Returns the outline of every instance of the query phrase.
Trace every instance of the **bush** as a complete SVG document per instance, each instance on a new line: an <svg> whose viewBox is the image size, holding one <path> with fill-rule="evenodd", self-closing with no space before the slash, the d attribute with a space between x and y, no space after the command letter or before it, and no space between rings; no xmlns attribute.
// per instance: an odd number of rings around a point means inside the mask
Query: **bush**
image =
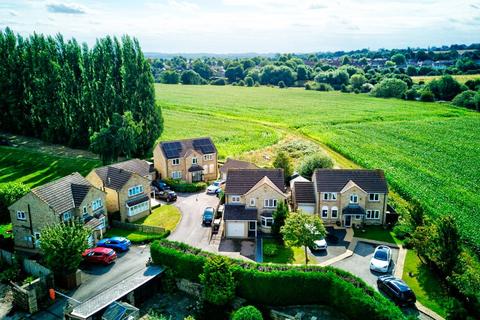
<svg viewBox="0 0 480 320"><path fill-rule="evenodd" d="M405 99L408 100L415 100L418 94L416 90L412 88L412 89L407 90L405 93Z"/></svg>
<svg viewBox="0 0 480 320"><path fill-rule="evenodd" d="M199 276L202 287L202 296L205 301L216 306L223 306L232 301L235 295L235 281L230 265L230 260L226 257L218 255L214 255L209 258L204 265L203 273Z"/></svg>
<svg viewBox="0 0 480 320"><path fill-rule="evenodd" d="M333 163L331 159L323 155L319 154L314 154L310 156L305 158L301 163L298 169L299 174L308 179L312 179L311 178L315 169L326 168L331 168L333 167Z"/></svg>
<svg viewBox="0 0 480 320"><path fill-rule="evenodd" d="M479 110L479 106L476 101L475 98L476 95L480 95L480 94L474 91L468 90L458 94L452 101L452 103L456 106L462 107L474 110Z"/></svg>
<svg viewBox="0 0 480 320"><path fill-rule="evenodd" d="M233 313L232 320L263 320L263 317L260 311L253 306L246 306L242 307Z"/></svg>
<svg viewBox="0 0 480 320"><path fill-rule="evenodd" d="M226 85L226 80L223 78L218 78L213 80L209 83L212 85L215 85L222 86Z"/></svg>
<svg viewBox="0 0 480 320"><path fill-rule="evenodd" d="M403 240L408 236L410 235L411 231L411 227L405 224L397 224L393 229L393 231L395 235L398 239Z"/></svg>
<svg viewBox="0 0 480 320"><path fill-rule="evenodd" d="M426 89L424 89L420 95L420 100L424 102L433 102L435 99L433 94L430 90Z"/></svg>
<svg viewBox="0 0 480 320"><path fill-rule="evenodd" d="M246 86L251 87L255 86L254 85L254 81L252 77L248 76L246 77L245 78L245 82Z"/></svg>
<svg viewBox="0 0 480 320"><path fill-rule="evenodd" d="M182 180L174 179L167 179L166 178L165 183L170 186L171 189L178 192L184 192L188 193L202 191L206 189L207 185L205 182L188 183L188 182Z"/></svg>
<svg viewBox="0 0 480 320"><path fill-rule="evenodd" d="M315 90L320 91L332 91L334 90L332 86L326 83L319 83L315 86Z"/></svg>
<svg viewBox="0 0 480 320"><path fill-rule="evenodd" d="M182 84L187 85L197 85L202 83L202 79L200 75L194 71L192 70L187 70L183 72L181 76L181 80Z"/></svg>
<svg viewBox="0 0 480 320"><path fill-rule="evenodd" d="M240 80L239 82L238 80L238 86L245 86L245 84L244 80Z"/></svg>
<svg viewBox="0 0 480 320"><path fill-rule="evenodd" d="M374 87L371 83L366 83L362 85L361 90L361 91L365 93L369 93Z"/></svg>
<svg viewBox="0 0 480 320"><path fill-rule="evenodd" d="M263 245L263 254L266 256L271 257L277 255L279 250L278 245L274 243L267 243Z"/></svg>
<svg viewBox="0 0 480 320"><path fill-rule="evenodd" d="M462 85L450 75L446 75L439 79L431 81L427 86L433 94L436 99L439 100L451 101L456 95L465 90L466 87Z"/></svg>
<svg viewBox="0 0 480 320"><path fill-rule="evenodd" d="M385 78L380 83L376 84L371 92L372 95L376 97L387 98L403 98L406 91L408 87L404 81L398 79L392 78Z"/></svg>
<svg viewBox="0 0 480 320"><path fill-rule="evenodd" d="M278 83L278 87L281 88L285 88L286 86L284 81L279 81Z"/></svg>

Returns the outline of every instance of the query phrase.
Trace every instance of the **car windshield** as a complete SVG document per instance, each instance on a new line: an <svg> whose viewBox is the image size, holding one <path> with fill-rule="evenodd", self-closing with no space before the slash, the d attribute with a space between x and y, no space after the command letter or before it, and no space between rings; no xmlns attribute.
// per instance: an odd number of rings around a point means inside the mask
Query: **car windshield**
<svg viewBox="0 0 480 320"><path fill-rule="evenodd" d="M113 250L109 252L108 255L110 256L114 254L115 252Z"/></svg>
<svg viewBox="0 0 480 320"><path fill-rule="evenodd" d="M374 257L374 258L378 260L387 261L387 252L383 250L379 250L375 252Z"/></svg>
<svg viewBox="0 0 480 320"><path fill-rule="evenodd" d="M216 187L220 186L220 182L215 182L214 181L213 186L218 186Z"/></svg>
<svg viewBox="0 0 480 320"><path fill-rule="evenodd" d="M213 210L209 209L206 209L204 213L205 216L212 216L213 214Z"/></svg>

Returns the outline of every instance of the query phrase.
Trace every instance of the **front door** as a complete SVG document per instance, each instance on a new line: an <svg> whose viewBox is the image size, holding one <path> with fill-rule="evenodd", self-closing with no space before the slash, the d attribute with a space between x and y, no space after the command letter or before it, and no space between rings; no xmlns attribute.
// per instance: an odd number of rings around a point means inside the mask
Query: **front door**
<svg viewBox="0 0 480 320"><path fill-rule="evenodd" d="M203 180L203 175L201 171L195 171L197 172L192 172L192 182L199 182Z"/></svg>
<svg viewBox="0 0 480 320"><path fill-rule="evenodd" d="M351 215L345 215L345 227L351 227Z"/></svg>

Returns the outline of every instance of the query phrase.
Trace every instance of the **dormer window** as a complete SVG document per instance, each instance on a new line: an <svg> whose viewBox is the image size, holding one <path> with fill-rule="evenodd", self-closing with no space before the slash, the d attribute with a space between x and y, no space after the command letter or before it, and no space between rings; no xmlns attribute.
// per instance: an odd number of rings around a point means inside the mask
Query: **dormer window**
<svg viewBox="0 0 480 320"><path fill-rule="evenodd" d="M353 204L358 204L358 195L354 194L351 194L350 197L350 203Z"/></svg>
<svg viewBox="0 0 480 320"><path fill-rule="evenodd" d="M144 191L143 186L144 185L138 185L128 189L128 195L129 197L134 196L143 192Z"/></svg>
<svg viewBox="0 0 480 320"><path fill-rule="evenodd" d="M179 165L180 159L178 158L174 159L171 160L173 166L174 165Z"/></svg>
<svg viewBox="0 0 480 320"><path fill-rule="evenodd" d="M196 165L198 163L198 159L195 157L193 157L192 160L192 164Z"/></svg>

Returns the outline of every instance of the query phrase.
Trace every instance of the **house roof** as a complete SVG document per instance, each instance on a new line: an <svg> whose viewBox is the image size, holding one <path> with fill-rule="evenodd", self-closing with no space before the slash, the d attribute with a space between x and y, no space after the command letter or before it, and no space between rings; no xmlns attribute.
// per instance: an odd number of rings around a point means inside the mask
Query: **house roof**
<svg viewBox="0 0 480 320"><path fill-rule="evenodd" d="M188 152L194 150L202 154L211 154L217 152L215 145L210 137L203 137L201 138L190 139L171 141L166 141L159 144L161 150L166 158L169 159L181 158L185 156Z"/></svg>
<svg viewBox="0 0 480 320"><path fill-rule="evenodd" d="M387 183L383 171L378 169L374 170L358 169L316 169L314 175L316 182L317 192L340 192L350 180L352 181L366 192L369 193L387 193L388 191Z"/></svg>
<svg viewBox="0 0 480 320"><path fill-rule="evenodd" d="M188 172L193 172L202 171L205 169L202 166L195 164L196 165L192 165L188 170Z"/></svg>
<svg viewBox="0 0 480 320"><path fill-rule="evenodd" d="M224 220L241 220L248 221L257 220L257 209L255 208L246 208L245 205L225 205L224 210Z"/></svg>
<svg viewBox="0 0 480 320"><path fill-rule="evenodd" d="M118 191L126 184L133 174L137 174L143 177L148 176L152 171L150 164L146 161L137 159L130 160L102 167L95 169L95 171L100 178L103 182L106 188L107 187Z"/></svg>
<svg viewBox="0 0 480 320"><path fill-rule="evenodd" d="M258 168L256 165L250 162L228 158L224 164L219 170L222 173L226 173L231 169L254 169Z"/></svg>
<svg viewBox="0 0 480 320"><path fill-rule="evenodd" d="M228 171L228 175L225 190L225 194L236 194L241 195L247 193L251 189L261 180L266 176L277 188L283 192L285 189L284 174L282 169L232 169Z"/></svg>
<svg viewBox="0 0 480 320"><path fill-rule="evenodd" d="M123 169L132 172L136 173L143 177L145 177L154 172L154 169L152 165L148 162L144 160L136 159L133 159L129 160L113 164L111 166L119 169Z"/></svg>
<svg viewBox="0 0 480 320"><path fill-rule="evenodd" d="M314 186L313 182L307 181L296 181L293 188L294 198L296 203L316 203L315 196Z"/></svg>
<svg viewBox="0 0 480 320"><path fill-rule="evenodd" d="M144 194L139 197L132 199L126 202L126 205L129 207L131 207L138 204L148 201L150 199L148 195L147 195Z"/></svg>
<svg viewBox="0 0 480 320"><path fill-rule="evenodd" d="M299 182L309 182L309 180L300 175L297 174L294 178L290 180L290 188L292 188L293 190L294 183Z"/></svg>
<svg viewBox="0 0 480 320"><path fill-rule="evenodd" d="M35 188L31 192L51 207L56 213L60 214L72 209L78 208L90 189L94 187L86 179L77 172L76 172L69 175Z"/></svg>

